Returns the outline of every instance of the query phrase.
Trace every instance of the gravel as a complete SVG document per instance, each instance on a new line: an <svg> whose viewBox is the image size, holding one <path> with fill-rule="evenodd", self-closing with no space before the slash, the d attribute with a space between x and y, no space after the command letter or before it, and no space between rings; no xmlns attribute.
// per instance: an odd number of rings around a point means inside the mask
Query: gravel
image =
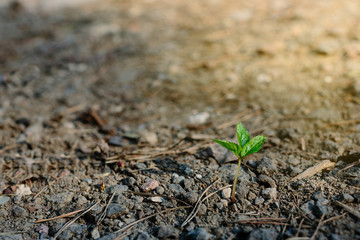
<svg viewBox="0 0 360 240"><path fill-rule="evenodd" d="M180 184L168 184L167 186L170 192L174 193L177 196L181 195L186 194L186 191L182 188Z"/></svg>
<svg viewBox="0 0 360 240"><path fill-rule="evenodd" d="M12 209L13 216L16 218L25 218L27 215L28 214L26 210L23 208L19 206L14 206Z"/></svg>
<svg viewBox="0 0 360 240"><path fill-rule="evenodd" d="M267 188L262 191L262 196L266 199L271 199L275 200L277 197L277 192L276 188Z"/></svg>
<svg viewBox="0 0 360 240"><path fill-rule="evenodd" d="M352 195L345 193L344 193L339 196L339 200L345 203L350 203L354 202L354 197Z"/></svg>
<svg viewBox="0 0 360 240"><path fill-rule="evenodd" d="M116 184L116 185L109 187L106 189L107 193L110 194L116 193L117 194L121 194L125 192L129 189L128 186L124 185L120 185Z"/></svg>
<svg viewBox="0 0 360 240"><path fill-rule="evenodd" d="M278 234L277 233L275 229L270 229L260 228L252 230L247 239L248 240L273 240L277 239Z"/></svg>
<svg viewBox="0 0 360 240"><path fill-rule="evenodd" d="M207 232L206 229L202 228L198 228L194 230L193 230L186 234L186 239L193 240L208 240L213 239L213 235Z"/></svg>
<svg viewBox="0 0 360 240"><path fill-rule="evenodd" d="M232 184L235 178L237 167L237 165L235 164L228 164L219 168L219 176L225 181ZM249 182L251 178L249 174L242 168L241 168L239 172L238 182Z"/></svg>
<svg viewBox="0 0 360 240"><path fill-rule="evenodd" d="M314 208L315 204L316 203L312 200L309 201L300 206L300 208L303 212L306 215L311 219L315 219L315 217L312 212Z"/></svg>
<svg viewBox="0 0 360 240"><path fill-rule="evenodd" d="M129 209L121 204L111 203L108 208L107 211L106 216L113 218L118 218L118 217L123 215L129 212Z"/></svg>
<svg viewBox="0 0 360 240"><path fill-rule="evenodd" d="M180 234L180 231L176 228L174 226L168 225L163 225L158 228L156 236L160 239L167 239L171 238L178 239Z"/></svg>
<svg viewBox="0 0 360 240"><path fill-rule="evenodd" d="M256 169L258 173L266 175L270 175L275 173L277 172L277 168L274 164L272 160L270 158L264 157L257 163L257 167Z"/></svg>

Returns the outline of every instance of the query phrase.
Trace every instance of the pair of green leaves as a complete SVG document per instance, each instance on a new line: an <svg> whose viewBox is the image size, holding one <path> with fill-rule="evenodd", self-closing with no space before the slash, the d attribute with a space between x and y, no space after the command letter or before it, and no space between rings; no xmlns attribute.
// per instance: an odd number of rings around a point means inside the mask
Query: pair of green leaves
<svg viewBox="0 0 360 240"><path fill-rule="evenodd" d="M215 142L219 144L234 153L237 157L242 159L243 158L253 153L255 153L259 151L262 147L263 143L265 142L266 138L265 136L259 135L255 137L250 140L250 136L248 132L243 126L240 122L236 129L237 137L239 144L223 140L211 139Z"/></svg>

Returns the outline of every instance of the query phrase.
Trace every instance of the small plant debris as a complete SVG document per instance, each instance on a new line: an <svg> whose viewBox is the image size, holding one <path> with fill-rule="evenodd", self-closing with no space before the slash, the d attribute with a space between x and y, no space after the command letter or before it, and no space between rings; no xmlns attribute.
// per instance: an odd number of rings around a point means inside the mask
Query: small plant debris
<svg viewBox="0 0 360 240"><path fill-rule="evenodd" d="M266 139L266 137L262 135L259 135L255 137L250 140L250 136L248 132L240 122L237 126L236 128L236 132L238 141L239 144L223 140L211 139L215 142L219 144L234 153L238 159L238 165L234 182L232 191L231 200L233 204L235 201L235 193L237 180L241 165L242 160L247 156L254 153L258 152L262 147L262 146Z"/></svg>

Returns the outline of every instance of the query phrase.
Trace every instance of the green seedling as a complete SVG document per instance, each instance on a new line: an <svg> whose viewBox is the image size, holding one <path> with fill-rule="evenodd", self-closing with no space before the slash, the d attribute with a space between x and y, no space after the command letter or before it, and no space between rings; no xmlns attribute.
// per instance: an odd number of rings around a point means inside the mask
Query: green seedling
<svg viewBox="0 0 360 240"><path fill-rule="evenodd" d="M231 199L232 203L236 202L235 201L235 193L237 181L241 165L242 160L247 156L254 153L258 152L262 147L263 143L265 142L266 138L265 136L259 135L255 137L250 140L250 136L248 132L243 126L240 122L237 126L236 130L237 138L239 144L223 140L211 139L215 142L234 153L238 159L238 165L235 178L233 185Z"/></svg>

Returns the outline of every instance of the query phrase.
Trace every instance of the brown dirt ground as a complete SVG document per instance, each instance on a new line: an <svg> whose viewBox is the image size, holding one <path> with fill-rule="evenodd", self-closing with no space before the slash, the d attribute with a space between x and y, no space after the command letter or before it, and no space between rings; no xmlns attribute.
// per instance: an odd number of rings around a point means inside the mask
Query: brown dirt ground
<svg viewBox="0 0 360 240"><path fill-rule="evenodd" d="M131 239L191 238L194 229L204 228L208 235L203 238L195 234L195 239L265 239L265 233L258 237L256 231L264 229L276 239L360 239L359 215L360 187L359 147L360 143L360 30L359 19L360 3L354 0L338 1L281 0L227 1L216 0L206 1L159 0L113 1L108 0L58 1L33 0L29 1L4 1L0 6L0 176L1 202L10 197L0 208L0 239L33 239L54 237L69 217L39 223L34 221L51 218L86 207L98 201L101 210L81 217L60 235L58 239L126 238ZM214 186L213 191L231 183L224 172L235 165L225 163L210 153L212 137L230 139L234 137L234 127L240 120L252 135L263 134L268 138L263 150L251 156L244 165L244 181L239 184L237 203L231 204L220 192L202 204L199 213L189 225L182 228L181 224L192 211L186 208L161 214L141 222L119 237L115 232L137 220L157 212L184 204L175 199L166 199L160 204L140 194L142 185L150 179L157 180L161 188L150 193L180 198L193 206L189 192L199 194L220 175L220 179ZM114 191L114 185L137 193L119 192L114 204L126 206L126 212L109 215L96 227L96 221ZM292 177L325 160L331 160L335 165L310 177L291 182ZM266 199L264 192L267 186L260 179L261 173L273 179L277 193L275 198ZM265 156L276 166L274 172L258 169ZM307 212L302 208L311 201L321 213ZM253 223L251 218L272 218L270 222ZM185 188L178 193L171 184ZM255 204L259 196L266 202ZM202 115L204 119L191 120Z"/></svg>

